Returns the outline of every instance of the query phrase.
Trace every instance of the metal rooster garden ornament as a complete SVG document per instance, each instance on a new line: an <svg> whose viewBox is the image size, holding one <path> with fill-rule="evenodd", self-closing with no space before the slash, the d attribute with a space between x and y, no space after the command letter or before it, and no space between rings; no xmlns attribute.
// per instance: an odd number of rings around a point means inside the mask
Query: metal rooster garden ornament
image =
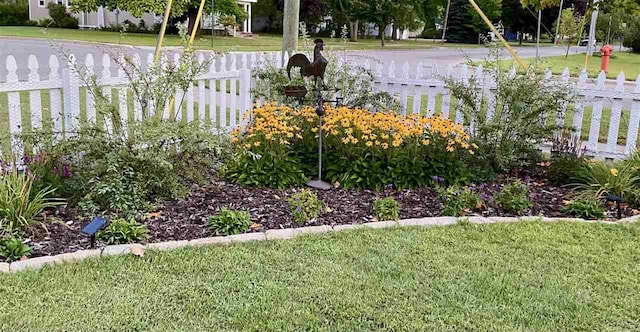
<svg viewBox="0 0 640 332"><path fill-rule="evenodd" d="M299 53L292 56L289 60L287 66L287 73L290 81L291 79L291 72L292 68L300 68L300 76L307 77L311 76L315 78L315 84L320 78L323 88L325 87L324 82L324 76L328 61L321 53L324 49L324 43L322 39L313 40L315 44L314 51L314 58L312 63L306 55Z"/></svg>

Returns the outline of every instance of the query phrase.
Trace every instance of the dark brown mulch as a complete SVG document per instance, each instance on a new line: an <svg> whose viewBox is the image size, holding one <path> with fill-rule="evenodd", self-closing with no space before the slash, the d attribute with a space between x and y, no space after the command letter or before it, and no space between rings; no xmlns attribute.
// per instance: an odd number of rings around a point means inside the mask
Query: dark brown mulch
<svg viewBox="0 0 640 332"><path fill-rule="evenodd" d="M208 185L193 187L189 196L181 200L165 202L154 211L141 218L150 230L149 242L159 242L173 240L186 240L214 236L207 228L207 219L221 207L228 206L249 211L253 222L252 231L295 227L287 203L288 197L299 189L290 189L284 190L244 187L218 180L212 180ZM336 189L328 191L317 191L319 198L324 202L326 209L319 218L305 225L332 225L370 222L376 220L372 215L373 203L376 199L391 196L401 203L400 219L441 216L443 209L440 198L433 188L421 188L409 190L377 192L366 190L354 190ZM52 255L90 248L90 240L79 231L89 220L72 209L60 208L52 215L62 221L58 223L50 223L32 228L28 240L33 249L32 257ZM544 174L520 175L516 176L529 184L530 196L535 205L521 215L544 215L550 217L571 217L560 210L571 197L570 190L564 187L553 186L544 180ZM481 195L486 205L470 213L477 215L492 216L512 216L491 204L491 197L512 179L507 176L502 176L489 183L473 185L472 190ZM622 217L631 216L635 211L625 207ZM615 218L615 208L609 205L608 217Z"/></svg>

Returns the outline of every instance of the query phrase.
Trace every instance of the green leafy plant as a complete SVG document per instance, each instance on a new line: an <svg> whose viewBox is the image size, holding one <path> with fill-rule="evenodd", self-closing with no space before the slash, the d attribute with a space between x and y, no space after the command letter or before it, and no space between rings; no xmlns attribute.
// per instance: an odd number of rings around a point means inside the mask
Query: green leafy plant
<svg viewBox="0 0 640 332"><path fill-rule="evenodd" d="M103 241L108 245L133 243L145 240L148 238L148 230L147 226L137 222L133 216L127 219L123 218L119 218L112 220L106 228L97 234L97 238Z"/></svg>
<svg viewBox="0 0 640 332"><path fill-rule="evenodd" d="M62 204L62 200L49 198L55 190L46 188L39 190L33 190L34 176L13 170L9 170L8 172L0 176L0 235L11 235L22 232L29 226L37 222L36 218L44 209L56 206Z"/></svg>
<svg viewBox="0 0 640 332"><path fill-rule="evenodd" d="M463 216L467 214L472 210L482 205L482 201L479 195L475 194L468 188L461 188L457 186L451 186L445 189L437 187L438 194L442 197L444 207L443 214L447 216Z"/></svg>
<svg viewBox="0 0 640 332"><path fill-rule="evenodd" d="M378 199L374 201L374 214L378 220L382 221L393 220L399 220L399 214L400 204L392 197L385 197L387 198Z"/></svg>
<svg viewBox="0 0 640 332"><path fill-rule="evenodd" d="M231 235L243 233L249 230L251 223L249 213L245 211L233 210L227 207L222 207L216 215L209 217L209 227L216 235Z"/></svg>
<svg viewBox="0 0 640 332"><path fill-rule="evenodd" d="M31 253L31 248L21 240L15 237L11 237L4 239L0 239L0 256L9 262L19 260L23 257L28 257Z"/></svg>
<svg viewBox="0 0 640 332"><path fill-rule="evenodd" d="M597 219L604 218L606 215L605 210L597 200L589 199L578 199L571 202L567 205L562 208L562 211L581 218L590 219Z"/></svg>
<svg viewBox="0 0 640 332"><path fill-rule="evenodd" d="M519 180L513 182L504 186L501 191L494 195L494 200L497 205L508 213L518 214L531 207L532 205L529 196L527 185Z"/></svg>
<svg viewBox="0 0 640 332"><path fill-rule="evenodd" d="M318 217L322 211L323 207L323 204L314 192L308 189L302 189L302 190L293 194L288 201L288 204L293 217L294 223L299 224L303 224Z"/></svg>

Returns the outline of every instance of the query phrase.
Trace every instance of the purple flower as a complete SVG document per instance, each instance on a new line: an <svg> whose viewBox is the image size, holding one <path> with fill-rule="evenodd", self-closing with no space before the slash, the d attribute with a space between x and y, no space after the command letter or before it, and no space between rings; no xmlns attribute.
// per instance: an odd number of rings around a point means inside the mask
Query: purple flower
<svg viewBox="0 0 640 332"><path fill-rule="evenodd" d="M25 155L23 158L23 162L26 164L30 164L31 162L31 158L29 156Z"/></svg>
<svg viewBox="0 0 640 332"><path fill-rule="evenodd" d="M302 211L301 206L298 206L296 209L296 213L301 213Z"/></svg>
<svg viewBox="0 0 640 332"><path fill-rule="evenodd" d="M443 177L438 177L438 181L442 183L446 182L445 181L445 178Z"/></svg>
<svg viewBox="0 0 640 332"><path fill-rule="evenodd" d="M57 175L58 175L58 169L55 165L52 169L52 172Z"/></svg>
<svg viewBox="0 0 640 332"><path fill-rule="evenodd" d="M68 165L66 164L64 164L63 167L63 177L67 178L71 177L71 173Z"/></svg>

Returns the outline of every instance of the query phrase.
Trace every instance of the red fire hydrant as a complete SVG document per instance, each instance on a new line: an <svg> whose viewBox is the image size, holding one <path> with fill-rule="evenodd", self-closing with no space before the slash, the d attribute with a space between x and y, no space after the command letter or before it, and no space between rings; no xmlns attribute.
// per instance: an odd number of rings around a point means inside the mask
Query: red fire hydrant
<svg viewBox="0 0 640 332"><path fill-rule="evenodd" d="M608 72L608 66L610 57L613 52L613 47L610 45L604 45L600 50L602 56L601 65L601 70L605 72Z"/></svg>

